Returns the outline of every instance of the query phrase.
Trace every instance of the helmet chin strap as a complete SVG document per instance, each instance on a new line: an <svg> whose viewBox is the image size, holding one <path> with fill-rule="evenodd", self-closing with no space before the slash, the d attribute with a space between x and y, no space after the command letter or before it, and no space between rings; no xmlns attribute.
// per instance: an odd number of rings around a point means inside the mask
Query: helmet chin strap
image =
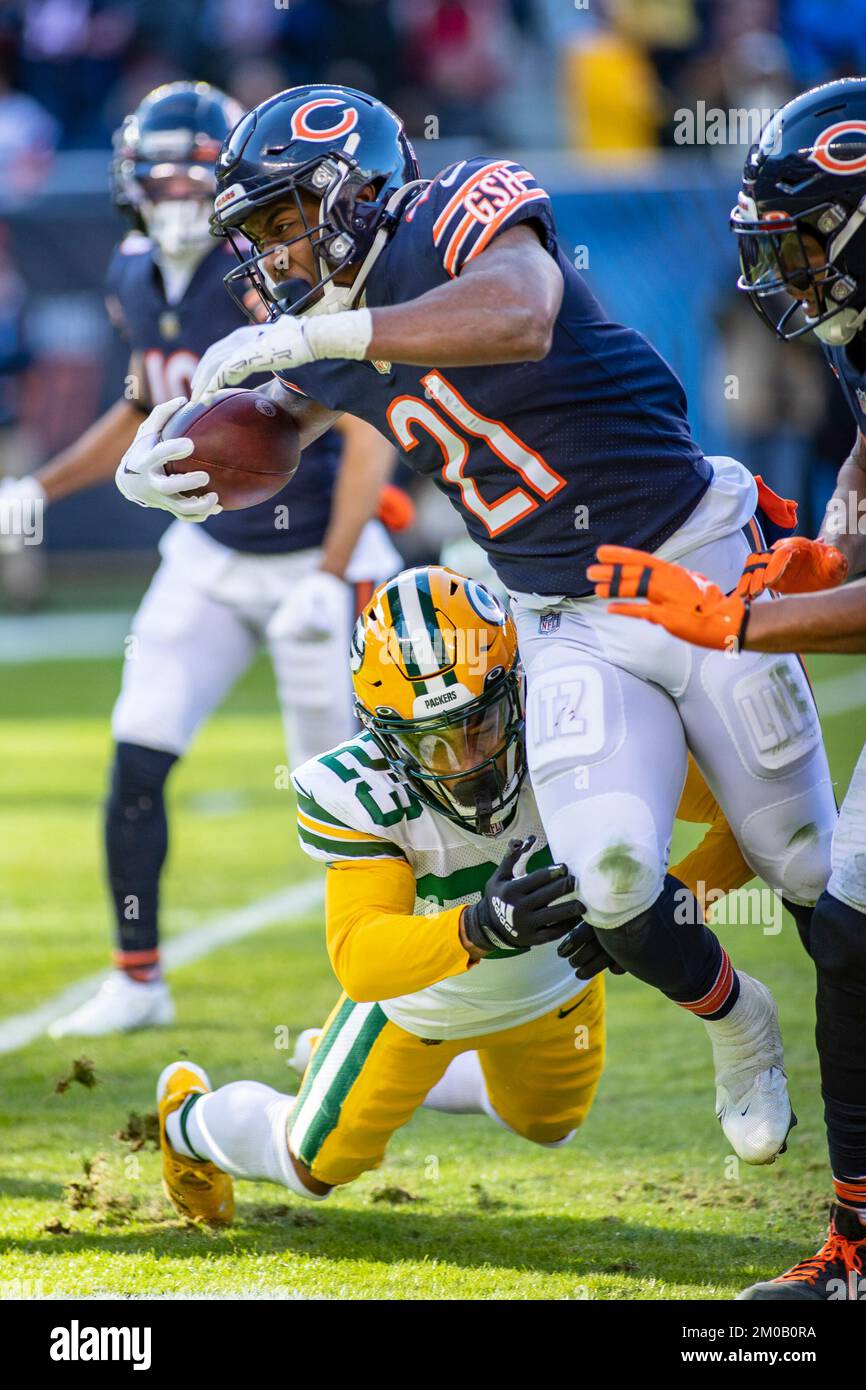
<svg viewBox="0 0 866 1390"><path fill-rule="evenodd" d="M866 306L859 310L852 308L843 308L824 322L816 324L813 330L816 336L827 345L833 347L845 346L852 341L866 321ZM807 322L811 321L806 316Z"/></svg>
<svg viewBox="0 0 866 1390"><path fill-rule="evenodd" d="M331 281L323 287L322 294L318 301L302 314L303 318L324 314L330 314L355 307L360 297L365 283L389 236L389 227L383 222L376 232L369 250L350 286L340 286ZM392 214L425 181L417 180L396 190L386 204L385 214ZM320 201L319 222L325 221L330 211L331 198L327 196ZM323 257L318 255L319 270L323 277L331 271Z"/></svg>

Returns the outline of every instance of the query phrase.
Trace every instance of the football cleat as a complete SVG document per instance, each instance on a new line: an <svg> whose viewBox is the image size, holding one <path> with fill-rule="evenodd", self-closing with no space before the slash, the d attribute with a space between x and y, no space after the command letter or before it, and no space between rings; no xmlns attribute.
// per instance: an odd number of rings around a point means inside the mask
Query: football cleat
<svg viewBox="0 0 866 1390"><path fill-rule="evenodd" d="M94 1037L152 1027L169 1025L174 1022L175 1011L170 992L164 981L143 983L132 980L123 971L115 971L102 985L95 995L69 1014L56 1021L49 1029L49 1036L55 1039L70 1036Z"/></svg>
<svg viewBox="0 0 866 1390"><path fill-rule="evenodd" d="M787 1135L796 1122L790 1103L783 1063L783 1049L775 1002L770 992L763 984L739 971L740 995L728 1018L707 1025L713 1048L716 1077L716 1112L724 1133L734 1152L745 1162L756 1165L772 1163L778 1154L785 1151Z"/></svg>
<svg viewBox="0 0 866 1390"><path fill-rule="evenodd" d="M737 1301L855 1301L861 1299L866 1291L866 1229L853 1209L833 1204L830 1209L830 1223L827 1238L815 1255L804 1260L776 1278L751 1285L737 1295Z"/></svg>
<svg viewBox="0 0 866 1390"><path fill-rule="evenodd" d="M167 1143L166 1124L168 1116L178 1110L191 1095L208 1093L211 1089L207 1073L195 1063L179 1060L164 1068L158 1079L156 1093L159 1116L163 1190L177 1212L188 1220L214 1226L230 1225L234 1216L233 1178L208 1160L195 1159L178 1153Z"/></svg>

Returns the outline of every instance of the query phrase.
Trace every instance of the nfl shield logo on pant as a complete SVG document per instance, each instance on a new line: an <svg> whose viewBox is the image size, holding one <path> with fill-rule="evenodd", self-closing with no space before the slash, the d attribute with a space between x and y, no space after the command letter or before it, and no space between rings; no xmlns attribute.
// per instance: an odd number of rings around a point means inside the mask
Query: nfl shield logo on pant
<svg viewBox="0 0 866 1390"><path fill-rule="evenodd" d="M560 626L561 616L561 612L557 610L548 610L540 613L538 630L540 635L549 634L557 631Z"/></svg>

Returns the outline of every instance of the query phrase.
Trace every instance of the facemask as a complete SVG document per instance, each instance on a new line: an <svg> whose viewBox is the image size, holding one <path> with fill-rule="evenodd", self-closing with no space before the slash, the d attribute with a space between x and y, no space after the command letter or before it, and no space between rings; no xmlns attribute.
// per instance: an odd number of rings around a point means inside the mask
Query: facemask
<svg viewBox="0 0 866 1390"><path fill-rule="evenodd" d="M198 199L168 199L156 203L142 202L142 213L149 235L163 254L170 257L180 255L198 249L206 249L214 244L209 232L210 209L206 201Z"/></svg>

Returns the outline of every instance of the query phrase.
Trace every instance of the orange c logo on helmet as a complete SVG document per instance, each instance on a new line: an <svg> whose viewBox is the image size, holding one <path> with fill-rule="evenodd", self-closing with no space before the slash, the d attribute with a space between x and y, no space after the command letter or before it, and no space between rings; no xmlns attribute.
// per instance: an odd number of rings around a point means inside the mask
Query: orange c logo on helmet
<svg viewBox="0 0 866 1390"><path fill-rule="evenodd" d="M866 145L866 121L854 120L846 120L835 124L822 131L808 157L829 173L842 175L866 171L866 152L855 159L841 159L830 152L831 143L846 135L860 135Z"/></svg>
<svg viewBox="0 0 866 1390"><path fill-rule="evenodd" d="M328 141L336 139L352 130L357 123L358 113L354 107L348 106L336 124L323 129L317 129L310 126L307 118L315 110L343 106L344 102L338 98L317 98L305 103L293 113L291 121L292 134L297 138L319 141Z"/></svg>

